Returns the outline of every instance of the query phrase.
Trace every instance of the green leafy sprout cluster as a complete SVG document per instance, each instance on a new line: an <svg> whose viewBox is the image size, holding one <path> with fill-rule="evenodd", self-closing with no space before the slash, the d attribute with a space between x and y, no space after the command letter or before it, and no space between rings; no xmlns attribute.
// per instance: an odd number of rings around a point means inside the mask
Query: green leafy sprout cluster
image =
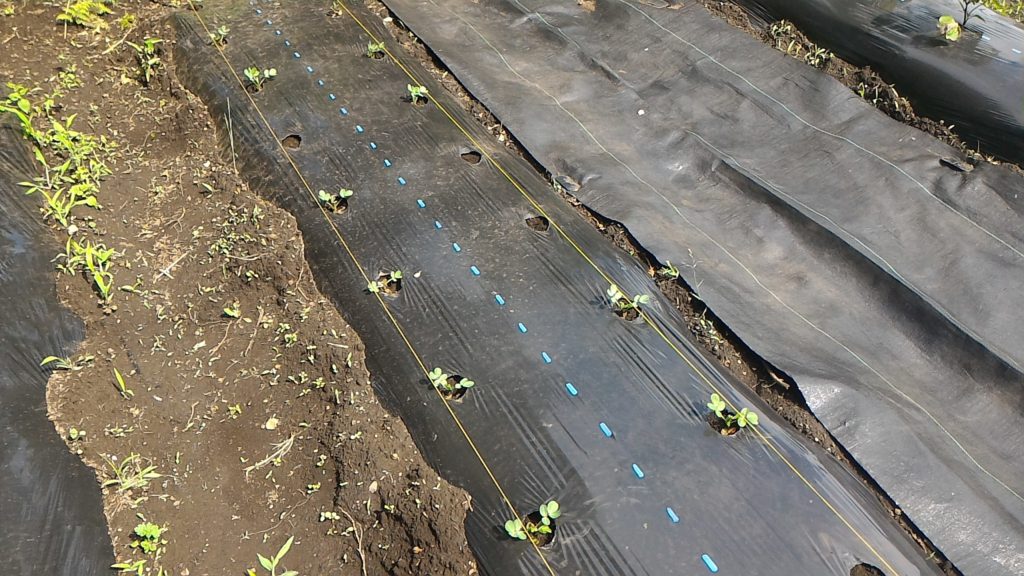
<svg viewBox="0 0 1024 576"><path fill-rule="evenodd" d="M530 539L535 542L538 536L543 534L548 535L553 533L553 521L561 516L561 510L558 502L554 500L550 500L540 506L538 510L540 516L540 520L537 524L528 519L525 523L519 518L507 521L504 526L507 533L510 537L519 540L525 540Z"/></svg>
<svg viewBox="0 0 1024 576"><path fill-rule="evenodd" d="M747 408L742 408L738 414L729 410L723 398L717 393L712 393L710 397L710 401L707 406L724 424L723 429L730 429L737 428L741 429L751 426L757 426L759 422L759 416Z"/></svg>
<svg viewBox="0 0 1024 576"><path fill-rule="evenodd" d="M462 390L467 390L475 386L475 382L467 378L463 378L456 382L449 382L451 376L443 371L441 368L435 367L427 374L434 388L443 393L450 395L455 394Z"/></svg>
<svg viewBox="0 0 1024 576"><path fill-rule="evenodd" d="M403 274L401 270L393 270L387 273L383 273L375 280L368 283L367 288L370 293L377 293L388 290L389 286L393 286L397 287L398 282L403 278Z"/></svg>
<svg viewBox="0 0 1024 576"><path fill-rule="evenodd" d="M624 313L633 310L639 312L641 305L647 305L650 301L650 296L646 294L639 294L629 298L616 284L611 284L609 288L605 292L609 300L619 313Z"/></svg>
<svg viewBox="0 0 1024 576"><path fill-rule="evenodd" d="M162 61L159 55L160 50L159 46L164 40L157 38L145 38L142 44L137 44L130 42L125 42L135 50L140 70L140 74L144 85L149 85L157 70L162 65Z"/></svg>
<svg viewBox="0 0 1024 576"><path fill-rule="evenodd" d="M318 191L318 198L320 202L333 212L338 213L347 209L347 201L354 195L354 191L346 188L341 188L336 192L329 192L322 189Z"/></svg>
<svg viewBox="0 0 1024 576"><path fill-rule="evenodd" d="M426 87L418 85L416 86L408 84L407 89L411 103L416 104L421 102L426 103L429 99L429 93Z"/></svg>
<svg viewBox="0 0 1024 576"><path fill-rule="evenodd" d="M135 527L131 547L141 550L144 554L151 555L159 555L163 548L168 542L162 537L168 528L149 522L142 522Z"/></svg>
<svg viewBox="0 0 1024 576"><path fill-rule="evenodd" d="M249 84L250 89L254 92L258 92L262 90L266 82L276 77L277 73L276 68L261 69L254 66L243 69L243 73Z"/></svg>
<svg viewBox="0 0 1024 576"><path fill-rule="evenodd" d="M378 59L382 58L386 56L386 51L385 47L384 42L377 42L369 41L367 47L366 54L369 58Z"/></svg>

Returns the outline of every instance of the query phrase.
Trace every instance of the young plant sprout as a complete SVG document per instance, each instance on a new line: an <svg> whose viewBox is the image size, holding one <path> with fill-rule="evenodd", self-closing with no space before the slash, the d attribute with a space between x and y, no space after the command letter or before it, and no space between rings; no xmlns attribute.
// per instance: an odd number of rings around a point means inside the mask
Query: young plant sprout
<svg viewBox="0 0 1024 576"><path fill-rule="evenodd" d="M144 85L148 85L162 63L159 53L158 45L164 41L158 38L146 38L141 45L130 42L125 42L135 50L141 73Z"/></svg>
<svg viewBox="0 0 1024 576"><path fill-rule="evenodd" d="M671 261L667 261L666 266L661 268L657 270L657 274L662 277L674 280L679 278L680 272L678 268L671 263Z"/></svg>
<svg viewBox="0 0 1024 576"><path fill-rule="evenodd" d="M369 292L374 293L384 292L388 294L395 294L401 289L401 281L403 277L401 270L394 270L387 273L380 273L377 279L368 283L367 288Z"/></svg>
<svg viewBox="0 0 1024 576"><path fill-rule="evenodd" d="M355 194L352 190L344 188L340 188L338 192L328 192L325 190L318 190L318 200L327 207L331 212L338 213L344 212L348 207L348 199Z"/></svg>
<svg viewBox="0 0 1024 576"><path fill-rule="evenodd" d="M384 58L386 54L384 42L376 42L370 41L367 46L366 55L370 58L375 59L379 59Z"/></svg>
<svg viewBox="0 0 1024 576"><path fill-rule="evenodd" d="M710 402L706 405L712 412L716 420L712 425L723 435L734 435L741 429L758 425L759 421L758 415L746 408L742 408L740 412L736 413L728 408L723 398L718 393L712 393L710 397Z"/></svg>
<svg viewBox="0 0 1024 576"><path fill-rule="evenodd" d="M212 44L217 45L222 45L226 44L228 35L230 31L230 28L224 25L221 25L213 32L209 34Z"/></svg>
<svg viewBox="0 0 1024 576"><path fill-rule="evenodd" d="M247 67L243 72L249 83L249 87L252 92L259 92L267 81L276 77L277 73L275 68L264 69L262 70L257 67Z"/></svg>
<svg viewBox="0 0 1024 576"><path fill-rule="evenodd" d="M422 86L414 86L408 83L407 88L411 102L414 104L418 104L422 100L425 104L428 100L428 95L429 93L426 87Z"/></svg>
<svg viewBox="0 0 1024 576"><path fill-rule="evenodd" d="M624 293L614 283L607 289L606 294L615 310L616 314L627 320L635 320L639 315L641 305L645 305L650 302L650 296L645 294L640 294L636 295L631 299Z"/></svg>
<svg viewBox="0 0 1024 576"><path fill-rule="evenodd" d="M951 16L947 15L939 16L937 26L942 36L946 39L953 42L959 40L962 32L962 26Z"/></svg>
<svg viewBox="0 0 1024 576"><path fill-rule="evenodd" d="M432 384L441 394L447 398L457 399L464 395L467 390L475 385L475 382L469 379L450 375L446 373L440 368L435 367L427 374Z"/></svg>
<svg viewBox="0 0 1024 576"><path fill-rule="evenodd" d="M561 514L560 506L556 501L552 500L541 505L537 511L529 515L525 523L519 518L507 521L504 526L507 533L510 537L519 540L530 540L540 546L549 543L553 537L554 527L554 522Z"/></svg>
<svg viewBox="0 0 1024 576"><path fill-rule="evenodd" d="M164 545L168 544L166 540L162 538L162 534L168 530L166 528L150 522L142 522L135 527L131 547L139 549L145 554L154 554L159 552Z"/></svg>

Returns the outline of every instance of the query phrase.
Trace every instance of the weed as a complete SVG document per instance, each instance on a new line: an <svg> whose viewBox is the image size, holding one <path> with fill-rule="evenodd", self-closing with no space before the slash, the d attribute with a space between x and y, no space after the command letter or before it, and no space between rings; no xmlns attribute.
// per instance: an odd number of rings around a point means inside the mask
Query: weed
<svg viewBox="0 0 1024 576"><path fill-rule="evenodd" d="M139 549L145 554L159 556L167 542L162 536L168 529L150 522L142 522L135 527L131 547Z"/></svg>
<svg viewBox="0 0 1024 576"><path fill-rule="evenodd" d="M366 53L367 57L374 59L380 59L386 57L386 51L384 42L376 42L370 41L367 46Z"/></svg>
<svg viewBox="0 0 1024 576"><path fill-rule="evenodd" d="M650 301L650 296L646 294L640 294L636 295L631 299L624 293L615 284L611 284L606 293L617 314L621 316L634 318L639 315L641 305L647 305Z"/></svg>
<svg viewBox="0 0 1024 576"><path fill-rule="evenodd" d="M212 45L225 45L230 31L230 28L225 25L221 25L209 34Z"/></svg>
<svg viewBox="0 0 1024 576"><path fill-rule="evenodd" d="M146 560L138 560L132 563L124 562L117 563L111 566L111 568L123 572L134 572L138 576L144 576L145 572Z"/></svg>
<svg viewBox="0 0 1024 576"><path fill-rule="evenodd" d="M429 93L426 87L422 86L414 86L408 83L407 88L410 100L413 104L417 104L422 100L425 104L429 99Z"/></svg>
<svg viewBox="0 0 1024 576"><path fill-rule="evenodd" d="M724 435L731 435L748 426L756 426L760 423L758 415L747 408L742 408L739 413L735 413L728 408L723 398L718 393L712 393L707 406L721 423L720 433Z"/></svg>
<svg viewBox="0 0 1024 576"><path fill-rule="evenodd" d="M103 457L111 471L112 477L102 482L102 487L116 486L119 493L125 493L135 489L146 489L151 481L163 476L156 472L156 467L151 465L143 468L139 454L132 453L119 464L110 458Z"/></svg>
<svg viewBox="0 0 1024 576"><path fill-rule="evenodd" d="M467 378L462 378L451 376L445 372L440 368L435 367L427 374L434 388L441 392L447 396L452 396L457 395L474 386L475 382Z"/></svg>
<svg viewBox="0 0 1024 576"><path fill-rule="evenodd" d="M108 5L113 4L115 0L78 0L74 2L68 0L56 18L57 22L76 25L97 30L108 27L101 17L112 12Z"/></svg>
<svg viewBox="0 0 1024 576"><path fill-rule="evenodd" d="M230 318L237 319L241 317L241 312L239 303L236 299L231 305L223 309L223 315Z"/></svg>
<svg viewBox="0 0 1024 576"><path fill-rule="evenodd" d="M118 369L114 367L113 371L115 378L117 388L120 394L125 400L129 400L134 396L134 392L128 388L124 379Z"/></svg>
<svg viewBox="0 0 1024 576"><path fill-rule="evenodd" d="M295 537L289 537L288 539L275 555L270 558L257 554L261 566L272 576L298 576L298 572L293 570L287 570L278 574L277 569L281 561L290 549ZM256 576L257 572L253 569L248 569L247 576Z"/></svg>
<svg viewBox="0 0 1024 576"><path fill-rule="evenodd" d="M68 436L69 440L73 441L77 441L86 437L86 430L81 430L75 427L71 427L68 432Z"/></svg>
<svg viewBox="0 0 1024 576"><path fill-rule="evenodd" d="M816 68L823 68L826 63L834 56L832 52L822 48L816 47L808 52L804 57L806 63Z"/></svg>
<svg viewBox="0 0 1024 576"><path fill-rule="evenodd" d="M561 510L558 502L551 500L541 505L538 510L540 518L539 522L534 522L528 519L525 524L521 519L517 518L506 522L504 526L507 533L510 537L520 540L525 540L529 538L536 543L541 535L549 535L553 533L553 520L557 519L561 514Z"/></svg>
<svg viewBox="0 0 1024 576"><path fill-rule="evenodd" d="M77 76L77 67L75 64L71 64L58 72L58 80L62 87L69 91L82 85L81 81Z"/></svg>
<svg viewBox="0 0 1024 576"><path fill-rule="evenodd" d="M136 26L137 21L137 17L133 14L129 13L125 13L119 18L117 22L119 29L126 32L132 29Z"/></svg>
<svg viewBox="0 0 1024 576"><path fill-rule="evenodd" d="M249 83L249 89L253 92L260 92L267 81L276 77L277 73L276 68L262 69L255 67L247 67L243 72L245 77Z"/></svg>
<svg viewBox="0 0 1024 576"><path fill-rule="evenodd" d="M334 213L339 213L345 211L348 206L348 199L354 195L354 191L342 187L338 192L329 192L322 190L318 190L318 200Z"/></svg>
<svg viewBox="0 0 1024 576"><path fill-rule="evenodd" d="M661 268L657 270L657 274L665 278L675 280L680 277L680 272L678 268L671 263L671 261L667 261L666 266Z"/></svg>
<svg viewBox="0 0 1024 576"><path fill-rule="evenodd" d="M91 354L85 356L81 356L76 360L72 361L70 357L64 357L48 356L41 361L40 366L52 365L53 369L62 370L77 371L82 369L92 362L94 358Z"/></svg>
<svg viewBox="0 0 1024 576"><path fill-rule="evenodd" d="M162 61L159 55L160 51L159 45L164 41L158 38L145 38L141 45L130 42L125 42L135 50L140 72L144 85L149 85L156 73L158 68L162 65Z"/></svg>

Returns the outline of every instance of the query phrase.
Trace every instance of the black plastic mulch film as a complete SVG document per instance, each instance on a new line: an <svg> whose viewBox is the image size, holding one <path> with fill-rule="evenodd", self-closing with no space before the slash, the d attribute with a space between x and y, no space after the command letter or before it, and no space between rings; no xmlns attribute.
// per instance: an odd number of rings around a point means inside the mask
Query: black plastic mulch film
<svg viewBox="0 0 1024 576"><path fill-rule="evenodd" d="M58 303L50 258L60 250L50 231L40 221L37 196L26 197L18 182L29 180L37 171L27 143L17 128L0 123L0 248L0 555L6 574L109 575L113 554L94 473L65 445L46 416L46 374L38 363L46 355L71 355L82 336L82 323Z"/></svg>
<svg viewBox="0 0 1024 576"><path fill-rule="evenodd" d="M692 1L681 6L656 1L602 0L590 12L572 2L544 0L384 0L542 165L567 184L588 208L623 225L660 261L677 264L705 302L755 351L794 378L815 414L926 535L967 575L1024 574L1024 374L1024 225L1024 180L1008 170L986 164L961 174L942 162L958 152L923 133L889 119L833 79L731 27ZM1000 85L1001 78L985 74L979 86ZM965 98L963 110L980 104Z"/></svg>
<svg viewBox="0 0 1024 576"><path fill-rule="evenodd" d="M962 6L959 0L896 1L858 0L735 0L747 7L761 20L789 19L812 39L852 63L873 68L913 102L916 111L949 122L971 148L980 143L982 151L1019 163L1024 163L1024 27L982 6L972 6L975 15L967 23L968 29L957 42L946 41L938 34L936 22L941 15L950 15L962 20Z"/></svg>
<svg viewBox="0 0 1024 576"><path fill-rule="evenodd" d="M331 16L326 4L294 1L245 4L207 1L201 12L180 16L176 60L182 80L206 101L214 118L230 118L239 165L252 186L296 215L316 279L365 341L375 387L408 425L425 457L445 476L474 496L466 532L485 574L830 574L846 576L859 561L875 565L891 576L936 573L861 484L820 449L797 435L744 387L730 382L684 338L685 324L640 267L574 213L527 163L503 151L418 65L395 53L380 62L364 56L369 40L388 37L376 18L350 5L342 16ZM544 550L508 538L501 527L513 512L523 516L551 497L563 507L553 544ZM705 422L707 396L717 388L736 406L748 406L762 415L760 428L723 439ZM609 277L630 294L654 295L641 322L617 319L604 301ZM433 366L477 382L460 403L444 402L424 376ZM396 297L368 294L365 286L379 271L403 270L403 288ZM330 214L314 200L316 190L355 189L344 214ZM242 69L275 67L278 75L255 95L243 92ZM420 83L430 88L431 101L421 107L406 101L406 85ZM207 31L223 24L232 30L225 48L211 46ZM551 221L547 232L535 231L524 220L542 213ZM460 157L469 148L482 154L485 160L474 164ZM291 134L300 137L298 149L282 144Z"/></svg>

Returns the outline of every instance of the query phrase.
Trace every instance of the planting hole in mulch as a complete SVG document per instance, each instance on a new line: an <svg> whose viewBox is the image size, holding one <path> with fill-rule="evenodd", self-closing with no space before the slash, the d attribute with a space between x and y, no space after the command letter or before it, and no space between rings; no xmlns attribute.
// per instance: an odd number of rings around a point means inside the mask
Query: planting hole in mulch
<svg viewBox="0 0 1024 576"><path fill-rule="evenodd" d="M282 139L281 143L285 148L294 150L300 148L302 140L301 136L295 134L291 134Z"/></svg>
<svg viewBox="0 0 1024 576"><path fill-rule="evenodd" d="M550 225L549 219L543 216L534 216L525 219L526 225L532 229L539 232L545 232L549 229Z"/></svg>
<svg viewBox="0 0 1024 576"><path fill-rule="evenodd" d="M860 563L853 567L850 572L850 576L885 576L884 572L872 565L864 563Z"/></svg>
<svg viewBox="0 0 1024 576"><path fill-rule="evenodd" d="M550 522L551 533L545 534L544 533L532 534L530 536L535 542L538 547L548 547L553 541L557 530L556 525L556 521L552 519ZM535 511L527 516L527 523L538 525L542 523L542 516L539 511Z"/></svg>
<svg viewBox="0 0 1024 576"><path fill-rule="evenodd" d="M707 422L715 431L724 436L734 436L740 429L735 425L727 427L726 424L725 419L719 417L714 413L708 413L706 420ZM735 416L735 412L727 409L722 411L725 416ZM864 576L868 576L871 573L864 573Z"/></svg>
<svg viewBox="0 0 1024 576"><path fill-rule="evenodd" d="M391 296L397 295L402 290L402 278L393 279L388 273L380 273L377 278L378 285L381 287L381 292Z"/></svg>
<svg viewBox="0 0 1024 576"><path fill-rule="evenodd" d="M451 391L440 389L438 390L444 398L448 400L459 401L465 396L469 389L456 386L466 378L458 374L450 376L447 380L447 384L451 387Z"/></svg>
<svg viewBox="0 0 1024 576"><path fill-rule="evenodd" d="M460 151L460 157L465 161L470 164L475 165L480 163L482 156L478 151L470 149L464 149Z"/></svg>
<svg viewBox="0 0 1024 576"><path fill-rule="evenodd" d="M617 307L613 307L616 315L622 319L629 322L635 322L640 318L640 314L638 308L627 308L625 309Z"/></svg>

